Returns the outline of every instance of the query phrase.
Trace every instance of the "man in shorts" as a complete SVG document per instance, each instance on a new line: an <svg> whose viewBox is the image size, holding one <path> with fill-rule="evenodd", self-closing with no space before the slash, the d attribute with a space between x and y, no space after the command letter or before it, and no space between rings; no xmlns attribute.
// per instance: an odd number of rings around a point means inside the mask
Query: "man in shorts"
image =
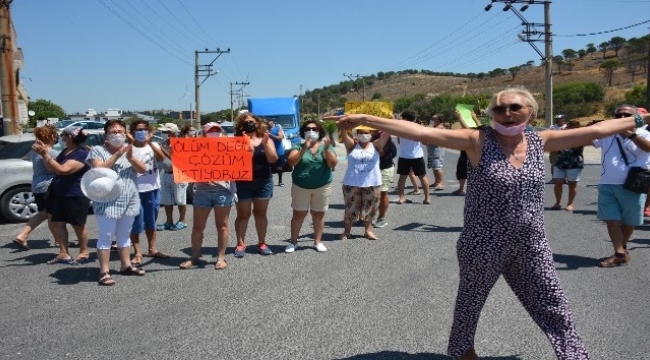
<svg viewBox="0 0 650 360"><path fill-rule="evenodd" d="M421 142L403 138L399 138L399 146L400 144L397 172L400 176L398 182L398 194L399 198L398 203L403 205L406 201L404 192L406 180L411 170L420 180L424 194L424 204L430 204L429 183L426 174L426 169L423 155L424 154ZM416 118L415 114L409 111L406 111L401 114L401 118L406 121L415 122Z"/></svg>
<svg viewBox="0 0 650 360"><path fill-rule="evenodd" d="M434 177L434 183L432 186L432 190L437 191L444 190L444 175L443 171L444 159L444 148L433 144L427 144L427 168L432 169ZM443 116L439 114L434 114L431 118L429 126L434 128L445 129L445 127L442 122Z"/></svg>
<svg viewBox="0 0 650 360"><path fill-rule="evenodd" d="M601 153L601 176L598 187L598 203L597 218L605 222L611 242L614 248L615 254L605 259L599 263L599 267L606 268L614 267L628 263L630 259L630 255L627 249L627 243L631 237L635 226L643 225L643 210L646 198L646 194L639 193L628 190L623 186L630 168L636 166L646 168L650 158L650 132L639 126L636 130L628 130L622 133L592 141L595 147L603 149ZM633 116L641 118L638 114L636 107L631 105L620 105L615 109L615 118L623 118Z"/></svg>
<svg viewBox="0 0 650 360"><path fill-rule="evenodd" d="M395 167L392 159L398 154L395 153L397 149L394 144L391 137L383 148L380 152L380 157L379 164L381 173L382 183L380 187L380 199L378 209L378 217L374 224L374 227L379 228L385 227L388 223L385 219L389 204L388 190L393 182L393 178L395 173ZM380 137L380 131L372 131L373 137L372 142Z"/></svg>
<svg viewBox="0 0 650 360"><path fill-rule="evenodd" d="M159 164L161 185L160 190L160 203L164 208L166 216L166 222L157 226L157 231L169 230L173 231L178 230L182 230L188 226L184 223L187 204L186 196L188 183L174 183L173 171L171 163L171 151L169 139L177 136L179 130L177 125L168 122L161 130L168 133L168 139L163 143L161 148L165 155L166 159ZM173 223L173 209L175 205L179 207L179 222Z"/></svg>

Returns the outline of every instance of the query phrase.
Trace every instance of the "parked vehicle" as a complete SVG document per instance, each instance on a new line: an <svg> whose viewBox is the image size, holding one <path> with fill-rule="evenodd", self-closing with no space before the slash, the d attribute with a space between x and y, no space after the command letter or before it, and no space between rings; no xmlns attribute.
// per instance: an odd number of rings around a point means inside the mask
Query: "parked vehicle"
<svg viewBox="0 0 650 360"><path fill-rule="evenodd" d="M70 120L57 121L59 122L54 123L54 126L61 131L68 126L80 126L87 130L94 130L99 129L103 130L104 122L89 120L75 121L69 122Z"/></svg>
<svg viewBox="0 0 650 360"><path fill-rule="evenodd" d="M281 125L287 139L293 144L301 144L301 139L299 135L300 119L299 99L295 97L288 97L284 98L248 98L248 110L254 114L273 121L277 124Z"/></svg>
<svg viewBox="0 0 650 360"><path fill-rule="evenodd" d="M31 185L33 173L33 166L30 155L31 147L36 140L32 132L19 135L0 136L0 214L10 222L22 222L26 221L38 212L31 189ZM88 129L89 136L83 144L85 146L93 146L105 143L104 130ZM160 143L164 140L159 137L154 137L153 141ZM55 144L54 149L61 150L60 144Z"/></svg>

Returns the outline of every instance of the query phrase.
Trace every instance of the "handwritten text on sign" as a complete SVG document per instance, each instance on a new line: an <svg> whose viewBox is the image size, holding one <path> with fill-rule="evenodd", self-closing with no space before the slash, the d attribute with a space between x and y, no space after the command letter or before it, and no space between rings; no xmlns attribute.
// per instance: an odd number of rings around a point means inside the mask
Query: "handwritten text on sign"
<svg viewBox="0 0 650 360"><path fill-rule="evenodd" d="M250 149L249 137L202 138L171 138L170 142L174 179L175 183L184 182L232 181L241 180L252 180L252 153Z"/></svg>
<svg viewBox="0 0 650 360"><path fill-rule="evenodd" d="M367 101L363 102L345 102L345 114L364 114L373 115L386 118L393 118L393 104L390 102Z"/></svg>

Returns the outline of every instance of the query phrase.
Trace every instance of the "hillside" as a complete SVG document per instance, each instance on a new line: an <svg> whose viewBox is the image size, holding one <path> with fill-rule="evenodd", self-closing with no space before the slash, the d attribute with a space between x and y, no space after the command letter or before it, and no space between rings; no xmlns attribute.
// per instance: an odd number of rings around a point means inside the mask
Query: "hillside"
<svg viewBox="0 0 650 360"><path fill-rule="evenodd" d="M525 66L508 69L496 69L486 74L451 74L447 76L433 75L428 72L411 70L385 74L379 74L354 81L348 81L306 93L304 99L307 111L317 112L314 107L318 100L321 113L341 108L344 101L378 100L396 101L401 98L412 97L419 94L425 98L434 98L443 94L452 96L483 95L488 99L494 93L508 86L524 86L534 94L542 109L544 108L545 66L532 66L532 61ZM594 82L602 85L606 93L603 104L620 99L636 85L646 85L647 57L628 56L624 50L618 51L608 50L563 60L562 56L554 58L553 73L553 81L554 87L562 84L580 82ZM618 61L618 67L614 70L610 82L600 64L607 61ZM604 118L602 111L584 119Z"/></svg>

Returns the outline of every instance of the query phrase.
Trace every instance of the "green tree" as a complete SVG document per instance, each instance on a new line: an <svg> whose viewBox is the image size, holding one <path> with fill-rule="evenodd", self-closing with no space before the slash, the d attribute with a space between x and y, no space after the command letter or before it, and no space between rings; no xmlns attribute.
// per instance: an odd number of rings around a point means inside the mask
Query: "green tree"
<svg viewBox="0 0 650 360"><path fill-rule="evenodd" d="M613 75L616 70L621 64L620 60L614 59L604 61L599 67L602 72L603 70L608 86L611 87L612 85L612 81Z"/></svg>
<svg viewBox="0 0 650 360"><path fill-rule="evenodd" d="M644 107L645 105L646 97L647 85L643 86L644 85L637 85L630 91L625 93L624 99L625 103L639 107Z"/></svg>
<svg viewBox="0 0 650 360"><path fill-rule="evenodd" d="M603 58L607 57L606 56L607 51L609 48L609 42L602 42L602 43L598 45L598 49L603 53Z"/></svg>
<svg viewBox="0 0 650 360"><path fill-rule="evenodd" d="M618 36L611 38L609 42L609 47L613 50L615 51L615 56L618 57L618 53L619 51L624 45L626 43L626 39L622 37Z"/></svg>
<svg viewBox="0 0 650 360"><path fill-rule="evenodd" d="M514 80L517 74L521 69L521 67L520 66L516 66L508 69L508 73L512 76L512 80Z"/></svg>
<svg viewBox="0 0 650 360"><path fill-rule="evenodd" d="M586 45L586 52L587 54L591 54L593 59L593 54L597 52L597 49L593 43L590 43Z"/></svg>
<svg viewBox="0 0 650 360"><path fill-rule="evenodd" d="M62 107L48 100L44 99L38 99L28 103L28 110L31 110L35 112L35 115L31 117L29 124L30 127L35 127L37 119L41 119L52 118L64 119L67 117L66 113Z"/></svg>
<svg viewBox="0 0 650 360"><path fill-rule="evenodd" d="M577 56L581 59L583 59L586 55L587 54L586 50L582 49L580 49L579 51L578 49Z"/></svg>
<svg viewBox="0 0 650 360"><path fill-rule="evenodd" d="M565 114L570 117L576 117L587 116L597 112L605 96L605 92L601 85L594 83L569 83L555 86L553 92L553 99L554 107L556 112Z"/></svg>
<svg viewBox="0 0 650 360"><path fill-rule="evenodd" d="M562 55L563 55L565 59L569 60L575 57L576 57L577 53L575 50L571 49L565 49L563 50L562 51Z"/></svg>

